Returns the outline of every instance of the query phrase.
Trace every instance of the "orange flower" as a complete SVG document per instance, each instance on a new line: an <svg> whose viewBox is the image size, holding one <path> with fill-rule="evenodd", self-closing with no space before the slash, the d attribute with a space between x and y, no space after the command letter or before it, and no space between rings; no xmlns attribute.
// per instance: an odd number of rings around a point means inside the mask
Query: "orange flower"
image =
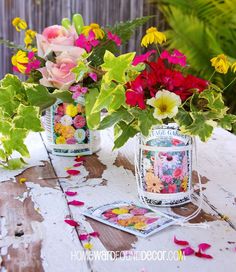
<svg viewBox="0 0 236 272"><path fill-rule="evenodd" d="M157 175L156 177L152 171L148 171L146 174L145 179L147 187L147 191L150 192L157 193L161 193L159 192L163 189L163 185L161 181Z"/></svg>

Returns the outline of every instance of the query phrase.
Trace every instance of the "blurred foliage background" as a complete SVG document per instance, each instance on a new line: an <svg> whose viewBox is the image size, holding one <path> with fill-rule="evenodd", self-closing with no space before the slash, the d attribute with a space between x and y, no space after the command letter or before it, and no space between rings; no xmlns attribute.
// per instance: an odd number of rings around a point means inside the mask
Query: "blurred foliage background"
<svg viewBox="0 0 236 272"><path fill-rule="evenodd" d="M167 28L166 32L168 40L167 41L167 45L169 49L177 48L179 50L187 56L188 64L190 64L192 68L191 72L206 79L210 78L214 70L211 66L210 59L215 56L222 53L228 56L228 59L232 62L236 61L236 0L151 0L150 2L157 5L158 8L163 14L167 24ZM230 112L236 114L236 85L235 82L224 91L224 96L226 103L230 109ZM236 75L230 70L226 75L217 73L212 77L212 81L224 88L234 79ZM236 132L236 127L234 127L234 132Z"/></svg>

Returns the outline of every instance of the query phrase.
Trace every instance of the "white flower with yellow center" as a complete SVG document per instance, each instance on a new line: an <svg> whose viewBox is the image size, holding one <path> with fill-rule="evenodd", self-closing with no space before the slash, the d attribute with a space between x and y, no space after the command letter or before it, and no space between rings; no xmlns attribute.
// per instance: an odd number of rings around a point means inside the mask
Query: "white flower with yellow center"
<svg viewBox="0 0 236 272"><path fill-rule="evenodd" d="M155 108L153 115L155 119L161 120L167 118L172 118L177 114L178 110L178 108L181 104L181 100L179 96L172 92L170 92L166 90L162 90L157 92L155 97L152 98L147 100L147 104Z"/></svg>

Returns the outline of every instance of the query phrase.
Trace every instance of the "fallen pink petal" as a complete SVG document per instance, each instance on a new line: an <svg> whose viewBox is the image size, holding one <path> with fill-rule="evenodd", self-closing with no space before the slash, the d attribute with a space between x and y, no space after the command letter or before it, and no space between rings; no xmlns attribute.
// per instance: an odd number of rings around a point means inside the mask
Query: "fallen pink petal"
<svg viewBox="0 0 236 272"><path fill-rule="evenodd" d="M205 251L211 247L211 245L206 243L202 243L198 245L199 250L201 251Z"/></svg>
<svg viewBox="0 0 236 272"><path fill-rule="evenodd" d="M92 232L88 234L91 236L94 237L99 237L101 235L97 232Z"/></svg>
<svg viewBox="0 0 236 272"><path fill-rule="evenodd" d="M65 221L64 219L64 222L71 226L76 227L80 226L79 225L76 221L70 219L66 219Z"/></svg>
<svg viewBox="0 0 236 272"><path fill-rule="evenodd" d="M78 170L69 169L68 171L67 169L67 172L69 175L76 176L80 174L80 171Z"/></svg>
<svg viewBox="0 0 236 272"><path fill-rule="evenodd" d="M197 252L195 252L195 256L200 257L198 258L212 259L214 258L210 255L203 253L200 251Z"/></svg>
<svg viewBox="0 0 236 272"><path fill-rule="evenodd" d="M74 161L79 162L83 162L87 160L83 157L77 157L77 159L76 157Z"/></svg>
<svg viewBox="0 0 236 272"><path fill-rule="evenodd" d="M80 234L79 237L80 240L83 241L88 240L89 236L89 234Z"/></svg>
<svg viewBox="0 0 236 272"><path fill-rule="evenodd" d="M68 196L73 196L77 195L77 192L67 191L64 193Z"/></svg>
<svg viewBox="0 0 236 272"><path fill-rule="evenodd" d="M74 167L78 167L82 165L82 163L77 163L72 166Z"/></svg>
<svg viewBox="0 0 236 272"><path fill-rule="evenodd" d="M181 246L188 246L189 244L189 242L188 241L180 240L177 239L175 235L174 237L174 243Z"/></svg>
<svg viewBox="0 0 236 272"><path fill-rule="evenodd" d="M188 247L181 249L181 250L183 254L183 255L188 256L192 255L196 252L190 247Z"/></svg>
<svg viewBox="0 0 236 272"><path fill-rule="evenodd" d="M68 205L77 206L83 206L84 204L85 203L80 201L74 200L69 202L68 201Z"/></svg>

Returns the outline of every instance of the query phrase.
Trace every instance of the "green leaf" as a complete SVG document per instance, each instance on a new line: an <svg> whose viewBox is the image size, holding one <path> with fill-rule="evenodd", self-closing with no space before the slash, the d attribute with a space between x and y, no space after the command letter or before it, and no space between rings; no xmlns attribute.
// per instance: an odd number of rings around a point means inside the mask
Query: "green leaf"
<svg viewBox="0 0 236 272"><path fill-rule="evenodd" d="M145 136L148 136L152 127L152 126L156 125L161 124L161 122L154 118L153 114L154 110L155 109L145 109L147 110L135 109L137 110L135 115L134 117L138 118L138 125L142 134Z"/></svg>
<svg viewBox="0 0 236 272"><path fill-rule="evenodd" d="M19 152L22 156L29 157L29 152L25 144L24 145L24 141L28 133L29 132L25 129L19 128L12 128L7 136L2 138L2 143L4 148L7 155L10 155L15 151Z"/></svg>
<svg viewBox="0 0 236 272"><path fill-rule="evenodd" d="M112 95L112 99L110 104L107 109L108 109L109 112L112 112L118 109L124 104L125 104L125 89L123 85L119 84L120 85L117 85L115 89L114 89L110 95Z"/></svg>
<svg viewBox="0 0 236 272"><path fill-rule="evenodd" d="M21 104L18 108L17 112L17 116L14 117L13 122L17 128L24 128L31 131L38 132L43 130L41 125L39 113L39 109L38 107L30 106L25 106Z"/></svg>
<svg viewBox="0 0 236 272"><path fill-rule="evenodd" d="M15 113L17 108L19 104L19 101L15 100L16 91L14 87L15 86L9 86L5 88L3 87L0 88L0 107L1 111L5 112L7 115L11 116Z"/></svg>
<svg viewBox="0 0 236 272"><path fill-rule="evenodd" d="M114 146L113 149L116 149L121 147L131 138L135 136L138 132L138 130L133 127L132 126L131 124L127 124L123 121L122 121L118 123L119 128L121 133L117 134L114 142Z"/></svg>
<svg viewBox="0 0 236 272"><path fill-rule="evenodd" d="M130 67L135 55L135 53L129 53L121 55L117 57L110 52L106 50L104 57L104 62L101 66L103 70L107 72L103 77L104 81L108 83L114 80L116 82L125 84L127 82L126 78L126 74L125 74L129 67Z"/></svg>
<svg viewBox="0 0 236 272"><path fill-rule="evenodd" d="M109 106L112 100L112 93L115 89L117 85L116 84L112 82L108 84L103 82L102 83L100 89L99 95L95 101L94 105L92 105L91 109L92 113L95 113L100 111L105 108L108 109Z"/></svg>
<svg viewBox="0 0 236 272"><path fill-rule="evenodd" d="M5 161L6 159L6 155L4 150L0 148L0 158Z"/></svg>
<svg viewBox="0 0 236 272"><path fill-rule="evenodd" d="M183 109L179 109L177 114L174 118L175 122L179 125L179 127L183 129L188 126L192 124L193 120L189 112L188 112Z"/></svg>
<svg viewBox="0 0 236 272"><path fill-rule="evenodd" d="M72 97L72 93L71 92L66 90L67 91L61 90L55 90L51 95L51 96L61 100L65 103L73 103L74 101Z"/></svg>
<svg viewBox="0 0 236 272"><path fill-rule="evenodd" d="M225 115L222 119L219 120L219 126L220 126L225 129L228 130L232 130L232 126L235 122L236 124L236 115L228 114L229 115Z"/></svg>
<svg viewBox="0 0 236 272"><path fill-rule="evenodd" d="M76 81L81 81L89 71L90 70L88 66L87 65L89 64L85 64L83 61L79 61L76 67L71 70L75 75L76 77Z"/></svg>
<svg viewBox="0 0 236 272"><path fill-rule="evenodd" d="M212 134L215 124L216 123L210 120L206 121L204 117L204 116L199 113L194 113L196 114L192 114L193 121L191 125L182 127L180 127L180 129L182 133L194 136L199 136L200 139L204 142L208 140Z"/></svg>
<svg viewBox="0 0 236 272"><path fill-rule="evenodd" d="M2 118L1 116L0 125L0 133L3 135L9 135L10 131L12 128L12 124L8 121L6 119L2 119Z"/></svg>
<svg viewBox="0 0 236 272"><path fill-rule="evenodd" d="M117 111L114 112L107 116L103 118L98 129L101 130L102 130L109 127L113 126L115 124L120 121L125 121L123 122L129 123L133 120L133 116L126 110L128 109L122 108Z"/></svg>
<svg viewBox="0 0 236 272"><path fill-rule="evenodd" d="M146 17L137 18L133 20L116 24L115 26L111 28L111 32L116 34L121 38L123 46L127 41L128 41L136 29L144 24L154 17L155 16L144 16Z"/></svg>
<svg viewBox="0 0 236 272"><path fill-rule="evenodd" d="M56 102L56 98L51 95L47 89L47 88L41 85L31 84L29 83L25 83L25 88L29 103L33 106L39 107L41 111L44 110L52 105Z"/></svg>
<svg viewBox="0 0 236 272"><path fill-rule="evenodd" d="M92 113L92 108L95 103L96 100L99 94L99 93L98 89L94 88L93 89L89 89L89 93L88 91L85 95L85 108L87 124L90 129L94 129L98 127L100 122L100 112Z"/></svg>
<svg viewBox="0 0 236 272"><path fill-rule="evenodd" d="M16 158L8 160L7 165L3 167L10 170L13 170L21 168L25 166L25 162L20 158Z"/></svg>

